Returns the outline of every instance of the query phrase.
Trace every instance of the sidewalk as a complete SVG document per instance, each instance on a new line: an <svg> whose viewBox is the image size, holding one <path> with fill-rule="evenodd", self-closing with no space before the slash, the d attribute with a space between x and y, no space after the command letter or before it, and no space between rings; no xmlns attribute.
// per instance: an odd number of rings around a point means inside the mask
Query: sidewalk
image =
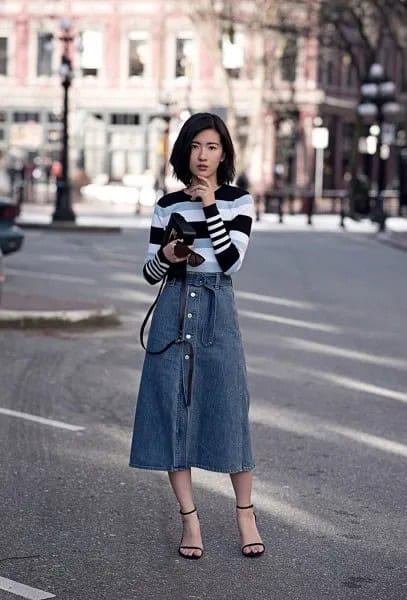
<svg viewBox="0 0 407 600"><path fill-rule="evenodd" d="M99 202L101 201L82 201L73 205L76 216L76 222L68 225L51 225L52 219L53 205L28 203L23 205L23 209L17 223L24 228L40 228L61 229L80 232L118 232L124 229L149 229L151 222L152 207L143 207L141 214L136 214L135 204ZM317 214L313 216L313 224L309 227L306 215L300 214L290 215L285 213L282 225L278 221L278 215L273 213L266 213L261 216L260 220L253 223L253 231L327 231L340 233L344 230L339 226L340 218L337 214ZM368 220L356 221L345 217L345 232L366 234L381 242L403 250L407 250L407 218L389 217L386 223L386 233L377 233L377 225Z"/></svg>
<svg viewBox="0 0 407 600"><path fill-rule="evenodd" d="M6 328L13 328L22 329L27 328L108 327L120 324L120 319L114 307L97 305L86 301L74 299L58 299L47 295L45 290L43 296L23 293L14 290L7 290L7 269L5 270L6 280L4 284L2 294L0 289L0 330ZM34 226L37 224L41 227L46 227L51 218L50 207L35 206L27 222L29 227L32 217ZM92 231L121 231L118 227L92 227Z"/></svg>
<svg viewBox="0 0 407 600"><path fill-rule="evenodd" d="M121 204L108 204L95 201L84 201L73 205L76 218L75 222L69 223L52 223L52 216L54 205L48 204L24 203L20 215L17 220L17 224L26 229L39 229L43 228L70 231L104 233L118 233L124 228L146 228L150 226L151 221L152 209L145 208L141 214L136 214L135 205Z"/></svg>
<svg viewBox="0 0 407 600"><path fill-rule="evenodd" d="M0 330L7 328L24 329L28 328L107 327L120 324L119 316L113 307L103 307L83 301L66 299L60 300L46 296L21 294L4 290L0 301Z"/></svg>

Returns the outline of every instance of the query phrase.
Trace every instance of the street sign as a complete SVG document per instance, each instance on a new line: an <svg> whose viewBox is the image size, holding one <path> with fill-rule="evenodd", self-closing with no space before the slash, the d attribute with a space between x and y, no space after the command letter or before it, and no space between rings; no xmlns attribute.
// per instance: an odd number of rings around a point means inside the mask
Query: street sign
<svg viewBox="0 0 407 600"><path fill-rule="evenodd" d="M328 128L324 127L316 127L312 129L312 144L313 148L318 149L326 149L329 144L329 132Z"/></svg>
<svg viewBox="0 0 407 600"><path fill-rule="evenodd" d="M392 145L395 141L395 135L396 131L395 124L393 123L383 123L382 126L382 131L381 140L382 144Z"/></svg>

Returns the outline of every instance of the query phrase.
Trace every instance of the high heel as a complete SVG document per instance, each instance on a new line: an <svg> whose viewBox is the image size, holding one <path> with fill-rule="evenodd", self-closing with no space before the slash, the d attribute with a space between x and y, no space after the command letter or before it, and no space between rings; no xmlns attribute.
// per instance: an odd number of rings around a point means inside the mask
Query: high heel
<svg viewBox="0 0 407 600"><path fill-rule="evenodd" d="M204 551L202 547L192 546L188 546L180 545L178 549L178 551L179 555L186 559L195 560L196 560L200 559L203 555ZM198 550L202 553L199 555L194 554L188 555L187 555L181 552L182 549L193 550ZM184 512L180 509L179 513L183 516L185 516L190 515L196 512L197 512L197 508L195 506L194 509L190 511L186 512ZM183 536L182 536L181 540L181 544L182 544ZM197 517L199 521L199 516L197 513Z"/></svg>
<svg viewBox="0 0 407 600"><path fill-rule="evenodd" d="M249 558L256 558L263 555L265 551L265 546L263 542L254 542L252 543L248 543L241 547L242 554L246 557ZM252 547L254 546L261 546L264 548L259 552L247 552L249 553L244 552L245 548ZM252 504L248 506L242 506L236 505L236 508L241 510L252 509L253 509L253 504ZM255 522L257 522L257 518L255 513L253 510L254 519L255 517Z"/></svg>

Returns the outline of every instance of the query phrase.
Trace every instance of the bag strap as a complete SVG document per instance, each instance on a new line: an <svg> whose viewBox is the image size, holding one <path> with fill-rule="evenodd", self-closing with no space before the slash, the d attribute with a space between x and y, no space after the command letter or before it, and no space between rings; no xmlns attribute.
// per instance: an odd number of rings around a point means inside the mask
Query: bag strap
<svg viewBox="0 0 407 600"><path fill-rule="evenodd" d="M145 328L156 305L161 295L162 291L167 279L167 273L164 277L157 295L153 303L148 310L140 329L140 341L143 348L148 354L157 355L161 354L168 350L172 345L177 344L183 342L183 317L185 306L185 297L184 284L182 289L180 305L179 322L179 326L178 337L174 340L170 342L162 349L158 351L152 351L147 349L144 342L144 334Z"/></svg>

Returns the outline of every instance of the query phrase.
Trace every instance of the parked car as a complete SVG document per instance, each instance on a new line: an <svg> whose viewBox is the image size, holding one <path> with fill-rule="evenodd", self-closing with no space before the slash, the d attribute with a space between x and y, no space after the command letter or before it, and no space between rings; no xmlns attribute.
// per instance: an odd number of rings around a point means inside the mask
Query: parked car
<svg viewBox="0 0 407 600"><path fill-rule="evenodd" d="M24 239L24 234L21 228L15 224L15 218L18 216L19 210L18 206L6 198L0 197L0 248L3 254L6 255L19 250L22 246Z"/></svg>

